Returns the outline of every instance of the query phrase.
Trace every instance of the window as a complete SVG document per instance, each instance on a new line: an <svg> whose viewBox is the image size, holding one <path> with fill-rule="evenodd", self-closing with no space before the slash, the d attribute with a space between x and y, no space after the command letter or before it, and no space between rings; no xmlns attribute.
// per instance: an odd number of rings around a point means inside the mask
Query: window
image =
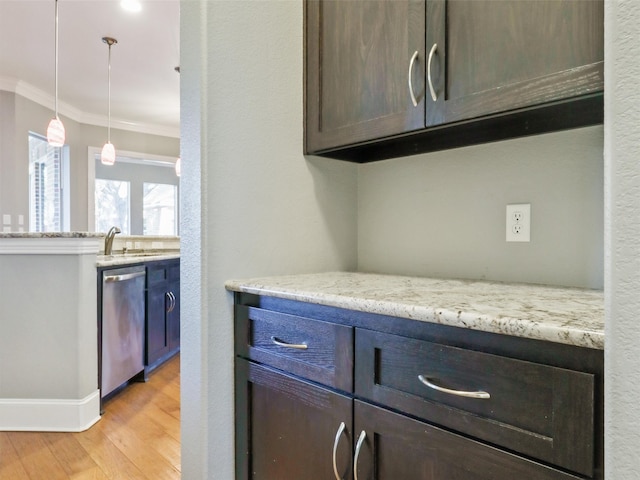
<svg viewBox="0 0 640 480"><path fill-rule="evenodd" d="M113 226L118 226L126 235L151 235L172 236L179 235L179 179L175 172L175 159L154 155L131 152L118 151L115 164L110 166L103 165L100 160L99 150L89 148L89 155L89 177L95 179L95 193L90 200L90 223L99 232L106 232Z"/></svg>
<svg viewBox="0 0 640 480"><path fill-rule="evenodd" d="M68 174L68 146L58 147L51 147L45 138L31 132L28 137L29 147L29 229L33 232L60 232L69 230L69 209L68 194L63 187Z"/></svg>
<svg viewBox="0 0 640 480"><path fill-rule="evenodd" d="M95 179L95 232L107 232L113 226L118 226L123 234L130 234L130 182L124 181L101 179Z"/></svg>
<svg viewBox="0 0 640 480"><path fill-rule="evenodd" d="M177 235L176 211L177 199L177 187L174 185L150 183L145 182L143 188L143 235Z"/></svg>

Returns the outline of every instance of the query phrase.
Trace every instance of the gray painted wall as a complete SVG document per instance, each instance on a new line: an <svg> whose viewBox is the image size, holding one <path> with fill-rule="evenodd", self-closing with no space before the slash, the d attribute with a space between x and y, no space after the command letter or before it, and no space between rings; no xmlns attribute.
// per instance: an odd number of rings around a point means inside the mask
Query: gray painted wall
<svg viewBox="0 0 640 480"><path fill-rule="evenodd" d="M0 255L0 304L2 308L0 315L0 399L41 399L49 401L64 399L79 400L94 392L97 388L97 311L95 255Z"/></svg>
<svg viewBox="0 0 640 480"><path fill-rule="evenodd" d="M606 1L605 6L605 84L607 88L605 96L605 223L606 253L605 268L606 334L605 365L605 468L607 478L617 480L634 480L640 477L640 461L638 454L640 443L640 411L638 407L640 360L638 353L640 338L640 323L637 318L640 307L640 85L640 59L637 54L640 47L638 28L640 21L640 3L633 1Z"/></svg>
<svg viewBox="0 0 640 480"><path fill-rule="evenodd" d="M358 269L363 271L452 278L482 279L598 288L603 289L603 126L598 126L367 164L360 167L358 179ZM531 243L505 242L506 204L531 203Z"/></svg>
<svg viewBox="0 0 640 480"><path fill-rule="evenodd" d="M15 220L19 214L25 216L25 225L29 225L28 188L28 131L46 135L46 128L54 112L19 95L10 92L0 91L0 125L3 131L0 138L0 214L10 214ZM75 231L88 231L87 197L88 193L88 147L102 147L106 140L106 127L99 127L76 122L61 115L66 131L66 143L70 146L71 192L71 213L70 230ZM113 129L111 135L112 143L120 150L167 156L178 158L180 139Z"/></svg>

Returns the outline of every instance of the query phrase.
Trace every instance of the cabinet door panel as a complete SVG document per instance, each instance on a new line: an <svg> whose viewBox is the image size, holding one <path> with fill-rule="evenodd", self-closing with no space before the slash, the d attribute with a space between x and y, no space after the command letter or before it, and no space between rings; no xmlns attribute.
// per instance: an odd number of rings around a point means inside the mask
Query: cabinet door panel
<svg viewBox="0 0 640 480"><path fill-rule="evenodd" d="M425 5L423 1L364 1L308 0L306 4L306 90L307 94L306 151L311 152L400 133L424 127L424 72L425 64L424 49ZM416 50L418 54L412 69L412 82L418 106L412 104L408 83L410 61Z"/></svg>
<svg viewBox="0 0 640 480"><path fill-rule="evenodd" d="M169 350L168 325L167 321L168 299L164 288L153 288L147 290L147 303L146 307L147 315L147 323L146 327L147 333L147 347L146 352L147 360L146 364L150 365L167 353Z"/></svg>
<svg viewBox="0 0 640 480"><path fill-rule="evenodd" d="M356 400L354 404L354 434L358 437L363 430L366 434L356 465L359 480L388 480L409 479L432 480L512 480L516 479L539 480L576 480L580 478L522 458L409 418Z"/></svg>
<svg viewBox="0 0 640 480"><path fill-rule="evenodd" d="M345 422L345 430L339 437L336 452L336 468L341 478L347 480L351 478L351 450L352 400L347 397L243 359L236 359L236 409L237 413L236 452L237 479L276 480L294 479L323 480L335 478L333 467L333 450L340 423Z"/></svg>
<svg viewBox="0 0 640 480"><path fill-rule="evenodd" d="M173 297L173 304L170 314L169 312L168 327L168 341L170 350L173 351L180 349L180 285L179 281L173 281L169 286L169 290Z"/></svg>
<svg viewBox="0 0 640 480"><path fill-rule="evenodd" d="M432 0L428 4L427 49L437 42L438 48L433 68L434 79L438 92L438 101L434 103L430 100L427 105L427 126L487 115L602 91L604 48L603 30L604 16L603 2L580 0L527 0L513 1L491 0Z"/></svg>

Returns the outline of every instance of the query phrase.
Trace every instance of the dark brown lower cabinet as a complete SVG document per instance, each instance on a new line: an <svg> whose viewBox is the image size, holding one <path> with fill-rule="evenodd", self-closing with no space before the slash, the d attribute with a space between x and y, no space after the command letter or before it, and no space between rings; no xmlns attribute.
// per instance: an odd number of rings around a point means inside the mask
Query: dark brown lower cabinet
<svg viewBox="0 0 640 480"><path fill-rule="evenodd" d="M360 448L356 445L356 467L358 480L502 480L576 480L582 477L573 476L478 442L393 412L356 400L354 406L355 432Z"/></svg>
<svg viewBox="0 0 640 480"><path fill-rule="evenodd" d="M603 351L476 331L286 300L236 293L236 480L603 480L604 447L603 442Z"/></svg>
<svg viewBox="0 0 640 480"><path fill-rule="evenodd" d="M326 480L335 478L334 465L340 479L351 479L351 452L352 400L348 397L260 365L241 359L236 359L236 370L237 431L236 438L236 479L277 480Z"/></svg>

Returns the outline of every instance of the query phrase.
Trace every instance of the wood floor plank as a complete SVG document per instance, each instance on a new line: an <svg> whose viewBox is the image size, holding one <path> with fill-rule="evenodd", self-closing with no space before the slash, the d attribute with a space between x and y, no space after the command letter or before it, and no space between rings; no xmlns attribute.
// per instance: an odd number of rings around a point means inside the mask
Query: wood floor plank
<svg viewBox="0 0 640 480"><path fill-rule="evenodd" d="M49 448L42 433L34 432L10 432L9 438L16 451L19 456L23 466L31 480L67 480L69 477Z"/></svg>
<svg viewBox="0 0 640 480"><path fill-rule="evenodd" d="M124 424L119 428L108 430L105 434L121 451L126 453L128 459L151 480L172 480L180 478L180 472L165 458L138 437L138 435Z"/></svg>
<svg viewBox="0 0 640 480"><path fill-rule="evenodd" d="M92 459L100 468L107 478L111 480L148 480L148 477L130 461L125 452L121 450L105 435L100 427L101 420L94 427L87 431L76 434L76 439L88 453Z"/></svg>
<svg viewBox="0 0 640 480"><path fill-rule="evenodd" d="M75 437L66 433L53 433L43 433L42 436L49 449L55 457L62 467L67 475L72 478L80 473L94 470L97 466L88 453L77 440Z"/></svg>
<svg viewBox="0 0 640 480"><path fill-rule="evenodd" d="M4 432L0 432L0 479L25 480L29 480L29 476L24 467L18 455L9 438L8 433Z"/></svg>

